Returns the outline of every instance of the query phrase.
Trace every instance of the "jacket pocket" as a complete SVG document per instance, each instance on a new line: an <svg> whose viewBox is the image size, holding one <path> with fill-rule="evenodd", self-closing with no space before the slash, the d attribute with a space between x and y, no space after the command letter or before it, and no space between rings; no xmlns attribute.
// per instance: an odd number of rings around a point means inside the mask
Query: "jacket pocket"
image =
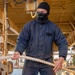
<svg viewBox="0 0 75 75"><path fill-rule="evenodd" d="M50 48L51 45L52 47L53 39L53 33L49 33L51 32L47 33L46 34L46 38L45 39L47 47Z"/></svg>
<svg viewBox="0 0 75 75"><path fill-rule="evenodd" d="M47 36L52 36L52 33L47 32L46 35Z"/></svg>
<svg viewBox="0 0 75 75"><path fill-rule="evenodd" d="M49 41L52 40L53 36L53 33L51 33L47 32L46 35L46 37Z"/></svg>

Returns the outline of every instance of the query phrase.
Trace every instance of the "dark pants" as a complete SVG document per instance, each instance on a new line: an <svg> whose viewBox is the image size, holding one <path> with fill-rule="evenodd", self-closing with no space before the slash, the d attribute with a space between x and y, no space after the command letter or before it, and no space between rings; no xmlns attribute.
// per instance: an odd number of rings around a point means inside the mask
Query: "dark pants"
<svg viewBox="0 0 75 75"><path fill-rule="evenodd" d="M27 64L25 64L23 69L22 75L37 75L39 71L41 75L55 75L55 73L53 72L53 67L52 66L44 65L44 64L35 63L33 62L33 64L30 63L30 65ZM34 66L36 64L36 66ZM31 66L30 65L31 65Z"/></svg>

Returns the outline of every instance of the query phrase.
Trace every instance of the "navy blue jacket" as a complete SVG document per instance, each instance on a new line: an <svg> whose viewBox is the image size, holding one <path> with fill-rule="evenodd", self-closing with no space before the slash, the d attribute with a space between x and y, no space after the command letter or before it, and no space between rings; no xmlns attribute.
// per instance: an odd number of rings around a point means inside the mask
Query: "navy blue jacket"
<svg viewBox="0 0 75 75"><path fill-rule="evenodd" d="M24 27L23 27L17 40L17 44L15 50L15 51L19 51L21 55L25 50L27 56L36 57L37 58L44 59L44 60L48 58L52 57L53 53L53 42L55 42L58 47L59 53L59 57L63 57L66 58L67 54L68 47L67 46L68 44L65 37L62 33L60 29L53 23L50 21L49 20L42 25L36 20L33 20L24 25Z"/></svg>

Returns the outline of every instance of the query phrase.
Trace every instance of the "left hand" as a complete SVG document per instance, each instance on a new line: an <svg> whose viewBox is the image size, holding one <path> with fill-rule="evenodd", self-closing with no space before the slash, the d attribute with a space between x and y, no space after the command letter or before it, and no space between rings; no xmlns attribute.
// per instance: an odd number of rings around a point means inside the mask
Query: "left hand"
<svg viewBox="0 0 75 75"><path fill-rule="evenodd" d="M54 72L58 72L57 71L62 69L62 65L64 61L64 58L62 57L60 57L55 63L54 69L53 67Z"/></svg>

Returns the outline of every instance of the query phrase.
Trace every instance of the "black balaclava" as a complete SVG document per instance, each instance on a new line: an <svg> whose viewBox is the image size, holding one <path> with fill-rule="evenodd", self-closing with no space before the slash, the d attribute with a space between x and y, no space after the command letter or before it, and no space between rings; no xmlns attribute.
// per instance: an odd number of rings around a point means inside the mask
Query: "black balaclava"
<svg viewBox="0 0 75 75"><path fill-rule="evenodd" d="M39 8L47 10L47 13L39 12L37 12L37 19L40 23L44 23L48 20L48 16L50 11L50 7L48 3L46 2L41 2L38 7L39 10Z"/></svg>

